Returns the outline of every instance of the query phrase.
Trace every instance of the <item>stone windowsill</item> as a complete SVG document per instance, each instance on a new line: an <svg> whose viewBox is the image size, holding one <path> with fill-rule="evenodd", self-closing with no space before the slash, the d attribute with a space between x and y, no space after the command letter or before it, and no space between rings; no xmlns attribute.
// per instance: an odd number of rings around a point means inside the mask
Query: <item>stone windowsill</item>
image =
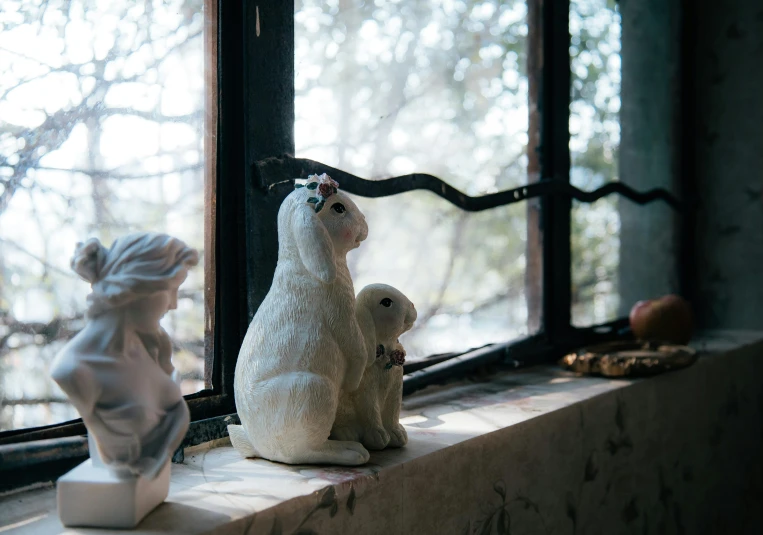
<svg viewBox="0 0 763 535"><path fill-rule="evenodd" d="M172 480L169 498L137 527L136 533L173 533L186 535L208 533L300 533L314 533L306 527L338 517L360 515L368 506L364 494L385 507L387 502L394 504L385 515L391 526L386 533L405 532L399 526L411 526L422 511L406 510L405 503L417 497L407 492L428 492L406 482L406 478L419 478L426 485L426 471L444 469L451 449L459 443L482 447L480 441L496 440L497 432L525 422L524 432L561 410L628 389L641 381L577 377L554 366L541 366L532 369L503 373L486 382L473 383L467 382L429 388L406 398L403 417L410 439L408 447L372 453L370 462L363 467L353 468L281 465L263 460L243 460L225 439L186 450L185 464L172 466ZM115 533L107 530L66 529L59 523L55 509L55 490L51 487L0 497L0 534L12 533L44 535L86 533ZM761 338L760 333L728 332L705 337L696 345L699 349L716 354ZM691 369L710 365L720 357L704 356ZM367 530L383 532L376 520ZM457 490L465 481L450 481ZM687 370L666 375L685 374ZM494 491L501 495L500 485Z"/></svg>

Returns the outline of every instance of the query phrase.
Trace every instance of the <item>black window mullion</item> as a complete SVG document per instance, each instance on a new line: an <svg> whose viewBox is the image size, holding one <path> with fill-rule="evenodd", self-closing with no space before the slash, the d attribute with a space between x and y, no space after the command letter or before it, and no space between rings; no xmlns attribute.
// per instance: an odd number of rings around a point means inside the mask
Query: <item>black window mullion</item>
<svg viewBox="0 0 763 535"><path fill-rule="evenodd" d="M680 294L696 306L697 292L696 267L697 251L696 234L697 210L696 156L695 133L699 131L700 125L697 119L697 93L693 85L696 79L696 64L694 58L698 40L697 29L697 5L690 0L681 0L681 9L680 91L681 99L679 111L680 135L679 191L683 202L683 214L680 214L678 238L678 260L679 286Z"/></svg>
<svg viewBox="0 0 763 535"><path fill-rule="evenodd" d="M245 184L246 213L244 230L247 255L245 259L247 286L247 313L242 316L248 324L271 286L276 265L278 248L277 227L277 214L280 204L288 189L262 187L256 162L286 154L294 154L294 3L290 0L266 0L256 3L244 2L244 17L245 60L243 65L245 94L245 151L246 155Z"/></svg>
<svg viewBox="0 0 763 535"><path fill-rule="evenodd" d="M244 1L219 0L218 5L218 68L217 73L219 122L217 132L217 180L215 244L216 252L216 298L215 305L214 346L215 350L212 380L215 392L222 396L223 406L208 415L233 412L233 376L237 354L245 332L246 303L245 296L246 281L243 266L245 256L242 244L245 212L243 200L245 167L244 90L244 75L241 66L245 57L243 13ZM199 400L200 408L208 400Z"/></svg>
<svg viewBox="0 0 763 535"><path fill-rule="evenodd" d="M570 88L571 79L570 64L569 1L542 0L542 25L543 41L540 107L541 119L540 146L541 179L569 182L570 171L569 132ZM570 236L571 198L564 196L553 196L542 199L543 267L543 324L545 333L552 343L560 342L569 336L571 329L571 246Z"/></svg>

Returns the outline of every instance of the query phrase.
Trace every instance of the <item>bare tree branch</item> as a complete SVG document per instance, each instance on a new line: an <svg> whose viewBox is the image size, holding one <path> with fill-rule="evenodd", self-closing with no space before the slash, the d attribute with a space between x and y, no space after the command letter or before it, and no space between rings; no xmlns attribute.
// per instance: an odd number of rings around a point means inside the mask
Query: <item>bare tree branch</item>
<svg viewBox="0 0 763 535"><path fill-rule="evenodd" d="M420 316L416 324L420 328L424 326L441 310L446 291L451 282L452 277L456 261L460 253L463 235L466 225L468 213L464 212L460 212L454 224L454 229L449 250L449 258L445 273L441 281L437 295L426 312Z"/></svg>
<svg viewBox="0 0 763 535"><path fill-rule="evenodd" d="M24 398L18 399L0 398L0 406L21 406L44 405L56 403L64 404L68 404L71 402L66 398L44 397L46 398Z"/></svg>
<svg viewBox="0 0 763 535"><path fill-rule="evenodd" d="M46 345L57 340L67 340L74 336L78 331L71 330L67 325L76 319L82 319L82 315L78 318L69 318L65 320L61 318L55 318L48 323L36 322L21 322L7 315L4 315L0 317L0 326L5 333L0 340L0 354L5 353L4 349L8 349L8 342L12 336L21 334L28 335L32 335L33 340L29 343L18 345L21 347L28 345ZM33 339L37 336L42 336L43 339L38 342Z"/></svg>
<svg viewBox="0 0 763 535"><path fill-rule="evenodd" d="M193 121L202 121L204 114L203 109L189 114L173 116L174 115L165 115L155 112L148 112L131 108L102 108L100 111L100 116L128 115L142 118L152 122L163 123L161 122L182 123L189 123Z"/></svg>
<svg viewBox="0 0 763 535"><path fill-rule="evenodd" d="M89 176L96 179L123 180L143 179L161 177L176 173L181 173L191 171L197 171L203 169L203 163L199 163L170 170L152 173L121 174L113 170L91 170L80 168L62 168L38 166L34 169L40 170L82 174Z"/></svg>
<svg viewBox="0 0 763 535"><path fill-rule="evenodd" d="M50 263L44 259L34 254L15 242L11 240L0 238L0 243L11 247L39 263L46 269L52 270L69 278L77 278L75 274L72 271L63 269Z"/></svg>

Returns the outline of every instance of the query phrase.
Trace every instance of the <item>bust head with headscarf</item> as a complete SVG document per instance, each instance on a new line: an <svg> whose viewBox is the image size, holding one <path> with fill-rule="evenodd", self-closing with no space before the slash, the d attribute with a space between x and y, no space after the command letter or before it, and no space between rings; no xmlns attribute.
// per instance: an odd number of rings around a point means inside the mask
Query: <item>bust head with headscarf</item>
<svg viewBox="0 0 763 535"><path fill-rule="evenodd" d="M154 478L180 443L188 426L189 414L180 389L172 377L174 369L171 363L172 348L168 334L159 326L159 320L170 309L176 307L178 288L186 278L190 268L199 263L198 253L180 240L164 234L140 233L117 238L108 250L96 238L78 244L71 262L73 271L91 284L92 290L88 297L87 324L58 354L51 367L51 375L68 396L96 441L103 462L113 468Z"/></svg>
<svg viewBox="0 0 763 535"><path fill-rule="evenodd" d="M147 298L158 292L169 292L174 293L187 276L189 269L198 264L199 256L197 251L189 247L181 240L164 234L150 233L140 233L119 237L107 250L96 237L78 245L71 263L72 269L82 278L91 283L92 292L88 297L88 318L93 318L109 310L122 307L139 299ZM176 301L173 294L170 305Z"/></svg>

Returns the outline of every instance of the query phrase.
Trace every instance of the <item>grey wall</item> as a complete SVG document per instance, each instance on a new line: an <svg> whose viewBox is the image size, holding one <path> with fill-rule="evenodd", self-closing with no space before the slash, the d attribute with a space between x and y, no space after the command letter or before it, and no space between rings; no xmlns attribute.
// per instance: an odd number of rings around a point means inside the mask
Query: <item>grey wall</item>
<svg viewBox="0 0 763 535"><path fill-rule="evenodd" d="M695 195L698 202L694 225L694 252L689 283L700 328L763 329L763 0L700 0L693 2L678 0L620 0L623 24L620 180L641 191L660 186L684 196ZM621 314L626 313L634 301L680 290L677 261L681 248L679 228L671 211L659 203L641 207L621 199L621 250L620 273ZM689 78L683 79L682 65L688 65ZM689 189L686 193L679 186L682 179ZM688 162L681 157L687 147Z"/></svg>
<svg viewBox="0 0 763 535"><path fill-rule="evenodd" d="M661 187L676 194L675 182L678 166L680 134L677 119L680 85L679 0L621 0L622 32L621 140L619 158L620 180L640 192ZM618 204L621 221L619 279L620 306L619 315L627 315L632 305L637 301L678 291L677 252L677 214L661 201L642 206L620 197Z"/></svg>
<svg viewBox="0 0 763 535"><path fill-rule="evenodd" d="M696 241L697 251L697 302L700 324L713 327L763 329L763 3L759 0L699 0L697 4L697 27L694 66L696 77L694 88L696 131L695 144L696 184L699 201Z"/></svg>

